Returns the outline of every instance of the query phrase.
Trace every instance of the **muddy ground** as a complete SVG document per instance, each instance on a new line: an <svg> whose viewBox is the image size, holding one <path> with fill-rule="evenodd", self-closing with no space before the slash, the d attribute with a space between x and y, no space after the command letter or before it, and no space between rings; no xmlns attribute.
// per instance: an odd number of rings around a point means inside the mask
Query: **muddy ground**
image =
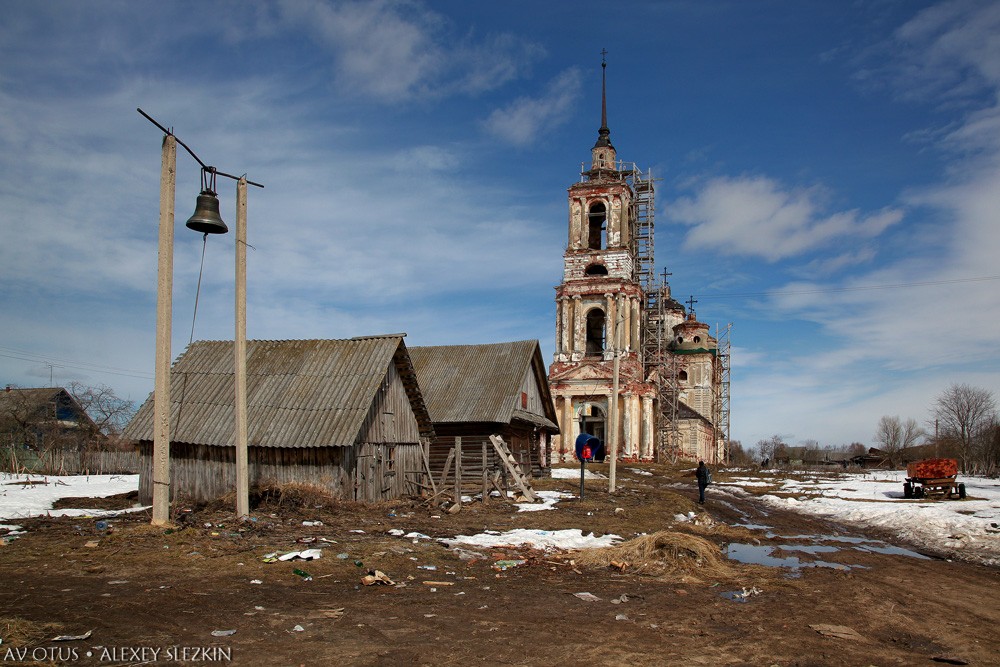
<svg viewBox="0 0 1000 667"><path fill-rule="evenodd" d="M708 503L698 506L693 480L685 470L619 466L619 491L609 496L605 480L587 481L585 497L561 500L556 511L519 512L507 502L471 503L455 515L416 500L373 506L339 503L292 490L260 500L252 522L240 525L227 507L186 507L175 529L152 528L148 512L113 519L103 531L94 519L62 518L21 522L29 531L0 549L0 664L137 665L142 664L329 665L1000 665L1000 570L941 558L862 551L832 537L866 537L913 549L880 535L761 507L753 497L736 497L710 486ZM522 548L452 550L436 540L389 535L394 528L435 538L516 528L580 529L632 539L643 534L660 534L658 550L642 553L634 541L605 556L544 553ZM796 547L836 546L837 551L774 551L773 556L801 558L801 568L741 564L724 558L728 544ZM324 557L315 561L264 562L265 555L322 546ZM579 480L541 480L535 488L578 493ZM396 584L362 585L362 577L377 568ZM89 633L88 639L55 642L54 636ZM676 515L694 511L697 521L676 521ZM103 500L105 506L126 506L129 499ZM703 539L712 546L710 555L696 552ZM525 561L505 569L497 561Z"/></svg>

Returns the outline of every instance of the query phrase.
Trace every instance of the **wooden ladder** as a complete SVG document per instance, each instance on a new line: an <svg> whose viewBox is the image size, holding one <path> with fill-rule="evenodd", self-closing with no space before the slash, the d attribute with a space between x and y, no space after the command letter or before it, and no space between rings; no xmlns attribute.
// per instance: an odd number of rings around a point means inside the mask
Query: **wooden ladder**
<svg viewBox="0 0 1000 667"><path fill-rule="evenodd" d="M503 462L507 470L523 495L532 502L536 501L538 497L533 490L529 480L512 454L508 446L499 435L491 435L489 438L500 458Z"/></svg>

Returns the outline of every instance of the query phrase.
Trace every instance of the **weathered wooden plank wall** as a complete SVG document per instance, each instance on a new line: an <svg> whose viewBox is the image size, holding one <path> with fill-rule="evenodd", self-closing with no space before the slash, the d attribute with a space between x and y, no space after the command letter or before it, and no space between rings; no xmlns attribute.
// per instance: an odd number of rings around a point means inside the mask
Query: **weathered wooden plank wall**
<svg viewBox="0 0 1000 667"><path fill-rule="evenodd" d="M426 484L426 477L422 472L422 460L420 444L403 444L363 443L357 463L357 487L355 499L367 502L376 502L418 494L420 487L406 482L408 480Z"/></svg>
<svg viewBox="0 0 1000 667"><path fill-rule="evenodd" d="M353 470L356 462L355 449L344 447L308 448L272 448L250 447L248 452L249 470L249 481L252 487L268 480L280 484L297 483L320 485L335 497L350 499L354 498ZM172 495L198 501L205 501L217 498L236 489L234 448L171 443L171 481ZM152 444L144 442L141 446L140 502L151 502L152 492L151 469Z"/></svg>
<svg viewBox="0 0 1000 667"><path fill-rule="evenodd" d="M139 472L140 460L138 451L82 451L55 450L39 453L29 450L2 448L0 452L0 471L13 473L28 472L57 475L92 474L134 474Z"/></svg>
<svg viewBox="0 0 1000 667"><path fill-rule="evenodd" d="M292 448L248 448L249 480L251 487L267 482L282 484L299 483L316 485L337 498L374 502L418 494L419 486L405 483L406 479L426 483L422 470L420 447L418 443L401 445L369 443L360 447ZM171 482L173 496L197 501L212 500L235 490L235 448L173 443L171 450ZM141 448L140 502L147 503L152 499L151 465L152 445L144 443Z"/></svg>
<svg viewBox="0 0 1000 667"><path fill-rule="evenodd" d="M462 465L463 483L477 483L481 486L483 468L482 443L487 443L487 472L503 470L504 466L489 440L489 435L499 435L504 439L523 471L537 477L548 474L539 455L539 439L533 427L500 426L495 424L462 425L452 426L435 424L435 436L430 445L430 467L436 479L441 475L449 452L455 445L455 436L462 436Z"/></svg>

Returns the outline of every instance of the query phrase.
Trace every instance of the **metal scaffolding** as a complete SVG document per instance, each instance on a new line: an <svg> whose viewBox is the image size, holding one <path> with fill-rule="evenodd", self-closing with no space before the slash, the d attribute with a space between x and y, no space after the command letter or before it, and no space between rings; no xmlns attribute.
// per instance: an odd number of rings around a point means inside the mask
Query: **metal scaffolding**
<svg viewBox="0 0 1000 667"><path fill-rule="evenodd" d="M655 435L656 460L662 462L666 459L675 463L680 450L680 439L678 418L679 410L678 359L671 351L672 332L668 327L666 312L669 290L666 278L669 274L664 270L661 279L653 289L645 290L645 307L643 315L643 365L645 378L655 386L657 413Z"/></svg>
<svg viewBox="0 0 1000 667"><path fill-rule="evenodd" d="M723 330L716 324L717 356L714 366L715 372L714 384L716 395L714 403L714 408L713 422L715 430L715 439L717 451L720 461L728 465L730 461L730 385L731 335L732 323L728 323Z"/></svg>

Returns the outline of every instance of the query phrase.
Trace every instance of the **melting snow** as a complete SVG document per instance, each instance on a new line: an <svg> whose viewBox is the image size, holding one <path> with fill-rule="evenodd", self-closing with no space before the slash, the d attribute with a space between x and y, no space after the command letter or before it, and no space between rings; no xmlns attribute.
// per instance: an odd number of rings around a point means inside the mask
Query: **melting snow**
<svg viewBox="0 0 1000 667"><path fill-rule="evenodd" d="M460 535L453 538L446 538L439 540L449 546L466 545L482 547L526 546L544 550L565 550L610 547L622 540L620 536L608 534L598 538L592 533L585 535L578 529L569 529L550 531L544 530L517 529L502 533L488 532L470 536Z"/></svg>
<svg viewBox="0 0 1000 667"><path fill-rule="evenodd" d="M828 473L808 476L804 479L775 479L771 483L781 485L780 492L794 494L795 497L762 496L761 500L768 505L823 517L847 524L885 529L912 543L959 558L1000 566L1000 480L960 475L958 480L966 485L968 497L964 500L912 500L903 498L904 471L875 471L863 473ZM751 487L765 484L759 478L739 477L728 482L726 486Z"/></svg>
<svg viewBox="0 0 1000 667"><path fill-rule="evenodd" d="M18 519L41 515L54 516L113 516L120 512L91 509L52 509L54 502L62 497L105 497L138 490L139 475L109 475L65 476L12 474L2 473L0 477L0 519Z"/></svg>

